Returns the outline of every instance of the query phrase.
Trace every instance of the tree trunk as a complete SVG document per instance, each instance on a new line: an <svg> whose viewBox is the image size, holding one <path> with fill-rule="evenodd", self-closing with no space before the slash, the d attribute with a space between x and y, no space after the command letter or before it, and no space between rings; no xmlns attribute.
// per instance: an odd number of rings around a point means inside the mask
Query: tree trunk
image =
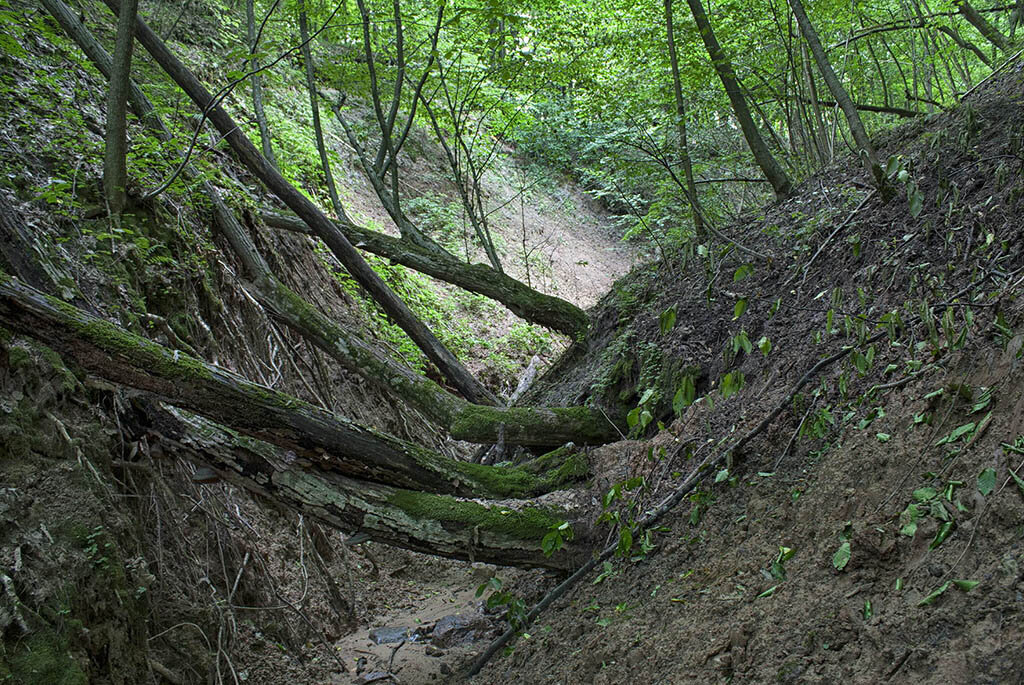
<svg viewBox="0 0 1024 685"><path fill-rule="evenodd" d="M759 132L753 119L734 72L731 62L718 42L702 6L702 0L687 0L698 29L714 67L725 89L746 141L757 163L772 186L778 200L788 198L792 191L792 184L785 172L771 154Z"/></svg>
<svg viewBox="0 0 1024 685"><path fill-rule="evenodd" d="M375 541L419 552L468 561L565 570L583 563L592 544L585 508L588 499L580 493L559 493L558 500L539 504L531 500L471 500L358 480L345 476L325 462L308 469L298 465L285 449L240 437L200 417L150 401L141 407L138 429L145 430L165 445L165 450L214 469L223 480L287 506L346 533L360 532ZM574 540L548 558L541 551L541 540L551 529L565 521L572 523Z"/></svg>
<svg viewBox="0 0 1024 685"><path fill-rule="evenodd" d="M857 109L833 70L815 31L805 11L801 0L789 0L798 24L826 84L845 115L855 141L859 149L858 154L862 157L865 167L874 180L875 185L880 191L884 191L886 184L886 178L873 147L867 135Z"/></svg>
<svg viewBox="0 0 1024 685"><path fill-rule="evenodd" d="M105 140L103 186L107 206L111 215L119 216L126 206L126 156L127 150L126 127L127 94L131 68L131 61L134 43L134 28L139 0L122 0L122 13L118 20L113 59L113 66L109 79Z"/></svg>
<svg viewBox="0 0 1024 685"><path fill-rule="evenodd" d="M495 397L475 379L452 354L391 290L361 256L330 219L319 210L316 205L287 181L259 152L222 107L214 106L210 94L192 73L166 47L142 19L136 19L136 36L157 62L203 111L233 149L239 160L293 211L303 219L326 244L354 278L410 337L424 353L466 398L473 402L484 404L497 404ZM103 0L114 13L120 11L116 0Z"/></svg>
<svg viewBox="0 0 1024 685"><path fill-rule="evenodd" d="M299 0L298 4L301 50L304 66L307 88L309 96L315 140L331 202L336 215L339 220L348 220L338 195L324 138L320 114L318 92L316 85L315 72L304 0Z"/></svg>
<svg viewBox="0 0 1024 685"><path fill-rule="evenodd" d="M683 166L687 197L693 217L696 242L702 242L705 234L702 216L702 211L694 182L691 160L688 147L686 124L686 108L683 96L679 71L678 58L674 37L673 14L672 0L664 0L664 10L667 33L667 41L673 81L673 88L676 107L676 123L679 142L679 150L680 160Z"/></svg>
<svg viewBox="0 0 1024 685"><path fill-rule="evenodd" d="M587 331L589 324L588 315L573 304L559 298L539 292L485 264L468 264L443 250L427 250L411 242L366 229L352 224L339 223L338 227L352 243L367 251L469 291L481 294L502 303L519 317L577 338ZM315 235L302 219L264 211L260 218L274 228Z"/></svg>
<svg viewBox="0 0 1024 685"><path fill-rule="evenodd" d="M957 9L966 20L979 31L979 33L1001 51L1005 52L1009 50L1009 40L996 27L989 22L966 0L954 0Z"/></svg>
<svg viewBox="0 0 1024 685"><path fill-rule="evenodd" d="M263 97L262 75L257 71L258 65L254 56L249 61L249 66L252 73L251 81L254 112L259 130L263 155L272 166L276 167L277 163L273 150L269 128L264 108ZM247 37L250 54L255 54L257 47L257 41L255 21L254 0L246 0Z"/></svg>

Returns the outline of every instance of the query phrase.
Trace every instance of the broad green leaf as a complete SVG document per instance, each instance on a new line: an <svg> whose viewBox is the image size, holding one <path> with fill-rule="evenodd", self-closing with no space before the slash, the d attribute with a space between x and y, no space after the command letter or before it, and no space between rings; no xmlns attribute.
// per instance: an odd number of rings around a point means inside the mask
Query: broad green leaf
<svg viewBox="0 0 1024 685"><path fill-rule="evenodd" d="M737 282L741 281L750 276L753 272L753 267L748 264L744 264L737 269L734 273L733 282Z"/></svg>
<svg viewBox="0 0 1024 685"><path fill-rule="evenodd" d="M916 489L913 493L913 498L919 502L924 502L932 499L937 496L938 492L935 488L928 487Z"/></svg>
<svg viewBox="0 0 1024 685"><path fill-rule="evenodd" d="M671 331L675 325L677 316L675 307L673 306L663 311L659 318L660 329L662 334L664 335Z"/></svg>
<svg viewBox="0 0 1024 685"><path fill-rule="evenodd" d="M842 571L846 566L850 560L851 556L851 543L845 540L834 554L832 558L833 565L837 570Z"/></svg>
<svg viewBox="0 0 1024 685"><path fill-rule="evenodd" d="M736 303L734 307L734 314L733 319L735 320L739 318L746 311L748 304L747 298L740 298Z"/></svg>
<svg viewBox="0 0 1024 685"><path fill-rule="evenodd" d="M977 486L979 491L983 496L987 496L994 490L996 483L996 471L992 468L986 468L977 476Z"/></svg>
<svg viewBox="0 0 1024 685"><path fill-rule="evenodd" d="M908 196L909 210L912 217L916 218L921 214L923 207L924 196L922 191L914 184L910 184L908 187Z"/></svg>

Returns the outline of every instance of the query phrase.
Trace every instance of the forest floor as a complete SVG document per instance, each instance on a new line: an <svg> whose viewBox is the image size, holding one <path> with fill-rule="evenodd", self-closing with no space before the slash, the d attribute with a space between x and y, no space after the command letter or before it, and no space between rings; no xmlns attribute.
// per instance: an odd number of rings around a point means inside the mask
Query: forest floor
<svg viewBox="0 0 1024 685"><path fill-rule="evenodd" d="M525 231L527 259L510 270L539 286L594 309L595 331L552 366L535 391L540 399L594 398L649 410L652 433L590 450L595 501L618 483L634 483L612 507L625 521L659 504L705 463L784 403L785 409L728 461L706 469L705 480L623 558L614 558L576 586L470 683L1024 682L1024 480L1024 397L1022 389L1024 234L1024 73L1014 64L957 109L895 130L879 142L882 158L897 156L910 181L883 204L847 159L804 182L794 197L725 230L770 259L725 255L711 265L678 257L640 267L612 285L635 262L632 251L614 240L606 216L575 188L554 182L515 201L520 170L506 161L490 183L499 229L510 255ZM0 348L0 555L4 586L0 628L13 634L19 619L51 627L3 643L0 680L64 683L100 682L401 683L457 682L463 669L506 627L499 612L485 612L475 590L497 574L508 593L530 606L561 580L554 574L448 561L372 544L340 545L338 535L225 485L194 482L195 465L164 455L148 436L124 436L120 420L131 415L132 396L70 370L47 348L3 332ZM105 315L128 320L138 276L111 283L77 251L102 244L84 221L54 218L37 195L56 162L45 158L60 107L33 102L33 69L54 75L46 97L102 90L99 79L53 68L63 57L38 36L31 57L9 66L5 115L7 192L53 249L74 262L74 280ZM212 259L206 287L243 314L236 321L188 299L196 281L170 282L187 300L141 297L150 312L169 317L181 305L206 316L220 341L218 361L256 379L278 349L237 332L272 330L267 318L249 306L226 256L204 243ZM352 417L450 452L465 453L341 372L328 379ZM334 293L305 237L262 235L292 284L321 297L324 310L345 320L345 296ZM448 216L437 225L459 239L436 158L425 151L404 170L418 184L423 214ZM344 190L356 216L388 226L365 187L355 180ZM506 389L535 351L527 345L511 350L489 382ZM848 346L854 347L787 399L813 363ZM696 404L672 407L682 372L691 368ZM510 332L515 324L487 310L474 325ZM121 270L137 256L125 250L110 261ZM563 344L555 342L541 355L555 361ZM81 116L97 129L100 113L87 109ZM919 214L907 206L918 191L923 202ZM721 392L727 372L739 392ZM282 389L307 397L292 378ZM186 209L181 224L202 226ZM892 336L867 341L891 324Z"/></svg>

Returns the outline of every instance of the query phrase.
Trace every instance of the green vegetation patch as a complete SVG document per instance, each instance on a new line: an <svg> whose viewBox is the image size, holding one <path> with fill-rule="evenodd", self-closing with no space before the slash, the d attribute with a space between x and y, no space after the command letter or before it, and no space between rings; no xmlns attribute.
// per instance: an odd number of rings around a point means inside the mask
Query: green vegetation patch
<svg viewBox="0 0 1024 685"><path fill-rule="evenodd" d="M48 685L86 685L90 680L69 652L67 638L47 628L38 629L19 640L5 641L3 656L0 660L0 682L20 684L46 683Z"/></svg>

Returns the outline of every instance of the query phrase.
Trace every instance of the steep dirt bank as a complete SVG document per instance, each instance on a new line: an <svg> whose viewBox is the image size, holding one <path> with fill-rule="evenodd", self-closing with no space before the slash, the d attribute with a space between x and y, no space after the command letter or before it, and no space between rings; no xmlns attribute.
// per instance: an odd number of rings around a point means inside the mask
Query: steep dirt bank
<svg viewBox="0 0 1024 685"><path fill-rule="evenodd" d="M916 217L905 199L917 192L899 184L897 199L883 205L847 165L838 165L804 184L796 198L730 230L772 261L729 258L706 274L669 263L630 275L603 302L601 341L555 365L544 392L566 397L558 378L577 379L572 391L634 406L654 387L643 407L670 426L650 442L626 442L594 450L593 459L610 484L639 476L644 485L622 516L657 504L695 467L759 423L818 359L854 347L815 376L770 424L727 463L719 464L653 536L648 551L634 547L629 560L616 560L555 604L504 659L497 658L473 683L765 682L1019 682L1024 668L1024 525L1024 404L1021 353L1024 188L1021 184L1024 73L1017 67L979 90L958 111L892 132L882 146L885 156L897 155L921 194L922 210ZM686 374L707 397L674 417L671 401ZM743 389L723 400L723 375L741 373ZM668 308L676 311L674 327L663 328ZM620 356L601 359L599 349L620 349ZM742 329L750 343L735 342Z"/></svg>

